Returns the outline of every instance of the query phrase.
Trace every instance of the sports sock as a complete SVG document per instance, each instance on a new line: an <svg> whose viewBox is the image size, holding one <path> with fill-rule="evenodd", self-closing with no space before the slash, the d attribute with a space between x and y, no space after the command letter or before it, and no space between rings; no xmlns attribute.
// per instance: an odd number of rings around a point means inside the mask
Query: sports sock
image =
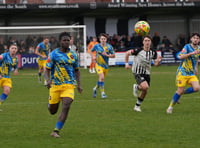
<svg viewBox="0 0 200 148"><path fill-rule="evenodd" d="M184 89L184 94L189 94L195 92L193 88L194 87L191 87L187 88L185 91Z"/></svg>
<svg viewBox="0 0 200 148"><path fill-rule="evenodd" d="M95 87L97 90L100 86L101 88L101 83L98 79L97 84Z"/></svg>
<svg viewBox="0 0 200 148"><path fill-rule="evenodd" d="M144 99L142 99L138 97L138 99L136 103L136 106L140 106Z"/></svg>
<svg viewBox="0 0 200 148"><path fill-rule="evenodd" d="M92 64L91 62L89 70L90 69L92 69L93 62Z"/></svg>
<svg viewBox="0 0 200 148"><path fill-rule="evenodd" d="M7 96L5 93L2 93L0 97L0 102L2 103L6 100Z"/></svg>
<svg viewBox="0 0 200 148"><path fill-rule="evenodd" d="M65 124L60 121L57 121L56 127L55 127L54 131L58 131L61 130L61 129L63 126Z"/></svg>
<svg viewBox="0 0 200 148"><path fill-rule="evenodd" d="M171 102L170 103L171 108L172 107L176 104L180 97L180 95L179 95L176 93L175 93Z"/></svg>
<svg viewBox="0 0 200 148"><path fill-rule="evenodd" d="M95 68L95 62L92 63L92 68L96 69Z"/></svg>
<svg viewBox="0 0 200 148"><path fill-rule="evenodd" d="M104 82L99 82L101 83L100 90L102 92L104 92Z"/></svg>
<svg viewBox="0 0 200 148"><path fill-rule="evenodd" d="M41 73L38 73L38 76L41 77Z"/></svg>

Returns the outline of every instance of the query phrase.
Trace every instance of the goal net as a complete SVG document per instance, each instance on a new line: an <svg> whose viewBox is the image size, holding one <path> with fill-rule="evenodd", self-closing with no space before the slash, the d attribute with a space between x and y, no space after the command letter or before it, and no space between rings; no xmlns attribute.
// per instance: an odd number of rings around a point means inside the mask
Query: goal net
<svg viewBox="0 0 200 148"><path fill-rule="evenodd" d="M29 60L25 58L21 58L22 66L21 64L22 67L26 65L28 61L28 64L33 63L33 64L32 66L28 67L33 67L34 63L36 66L37 65L33 59L30 59L31 57L34 57L34 51L36 47L39 43L43 41L43 37L48 37L51 45L50 49L54 49L59 47L59 40L58 38L60 33L66 31L64 32L69 32L69 33L73 38L74 43L73 41L74 47L75 45L77 49L77 53L79 56L79 60L80 66L84 67L85 69L87 66L86 59L87 55L86 46L86 26L84 25L79 25L75 26L39 26L19 27L0 27L0 51L1 53L6 52L9 46L12 42L14 42L18 44L19 51L18 52L20 56L29 57Z"/></svg>

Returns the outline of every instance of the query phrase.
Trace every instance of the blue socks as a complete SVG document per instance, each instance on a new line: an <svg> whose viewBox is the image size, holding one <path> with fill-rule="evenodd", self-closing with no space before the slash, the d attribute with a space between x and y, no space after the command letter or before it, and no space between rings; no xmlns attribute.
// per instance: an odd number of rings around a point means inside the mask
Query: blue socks
<svg viewBox="0 0 200 148"><path fill-rule="evenodd" d="M177 102L180 97L180 94L179 96L176 92L173 97L173 101L176 102Z"/></svg>
<svg viewBox="0 0 200 148"><path fill-rule="evenodd" d="M65 124L60 121L57 121L57 122L55 130L60 130L63 126Z"/></svg>
<svg viewBox="0 0 200 148"><path fill-rule="evenodd" d="M195 92L193 88L194 87L191 87L187 88L184 92L184 94L189 94Z"/></svg>
<svg viewBox="0 0 200 148"><path fill-rule="evenodd" d="M7 96L6 94L2 93L0 97L0 102L4 102L6 100Z"/></svg>

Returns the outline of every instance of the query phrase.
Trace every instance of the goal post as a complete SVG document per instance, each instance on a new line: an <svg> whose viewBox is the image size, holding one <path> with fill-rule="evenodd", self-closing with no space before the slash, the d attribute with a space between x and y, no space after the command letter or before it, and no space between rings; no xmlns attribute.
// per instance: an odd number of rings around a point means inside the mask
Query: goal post
<svg viewBox="0 0 200 148"><path fill-rule="evenodd" d="M51 41L53 43L54 47L53 46L50 48L54 49L58 47L59 41L58 37L61 32L69 32L70 35L73 36L74 40L74 44L77 48L78 49L79 61L81 67L87 68L87 47L86 26L84 25L73 25L69 26L68 25L64 26L22 26L4 27L0 27L0 43L6 45L10 44L8 43L11 42L17 42L20 49L21 47L20 43L24 41L26 53L25 51L24 54L31 54L29 50L30 50L30 46L35 48L36 44L39 44L41 38L48 35L51 45ZM29 44L27 40L30 36L30 40L33 40L33 44ZM53 42L51 39L53 39L54 38ZM21 54L20 51L19 54ZM57 42L57 47L56 45Z"/></svg>

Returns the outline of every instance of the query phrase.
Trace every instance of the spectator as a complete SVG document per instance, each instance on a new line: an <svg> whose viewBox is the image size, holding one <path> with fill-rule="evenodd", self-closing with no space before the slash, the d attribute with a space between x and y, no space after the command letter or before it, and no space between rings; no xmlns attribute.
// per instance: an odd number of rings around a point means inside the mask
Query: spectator
<svg viewBox="0 0 200 148"><path fill-rule="evenodd" d="M28 53L30 54L34 54L34 50L35 50L34 46L30 46L29 49Z"/></svg>
<svg viewBox="0 0 200 148"><path fill-rule="evenodd" d="M180 34L179 38L177 39L177 43L178 51L181 51L186 43L186 40L183 34Z"/></svg>
<svg viewBox="0 0 200 148"><path fill-rule="evenodd" d="M34 47L34 50L37 46L38 44L37 39L34 35L32 45L30 45Z"/></svg>
<svg viewBox="0 0 200 148"><path fill-rule="evenodd" d="M125 34L123 34L121 40L119 40L124 42L124 46L127 47L128 46L128 42L127 37Z"/></svg>
<svg viewBox="0 0 200 148"><path fill-rule="evenodd" d="M114 34L111 40L111 44L113 47L115 51L117 49L117 45L118 39L117 41L117 36L118 35Z"/></svg>
<svg viewBox="0 0 200 148"><path fill-rule="evenodd" d="M75 51L73 52L77 53L77 48L74 44L74 38L75 37L71 36L70 41L70 45L69 46L70 50Z"/></svg>
<svg viewBox="0 0 200 148"><path fill-rule="evenodd" d="M3 39L4 38L0 37L0 53L1 55L4 51L4 48Z"/></svg>
<svg viewBox="0 0 200 148"><path fill-rule="evenodd" d="M126 47L124 42L122 41L120 41L120 44L117 51L126 51Z"/></svg>
<svg viewBox="0 0 200 148"><path fill-rule="evenodd" d="M158 47L158 46L160 42L160 35L159 37L158 32L155 32L155 33L152 40L153 45L153 49L156 49L157 51Z"/></svg>
<svg viewBox="0 0 200 148"><path fill-rule="evenodd" d="M167 51L172 52L176 51L175 50L172 43L171 42L167 37L168 36L164 36L162 42L162 44L165 44L163 45L166 50Z"/></svg>
<svg viewBox="0 0 200 148"><path fill-rule="evenodd" d="M128 34L127 39L127 47L128 49L132 49L133 47L134 46L132 40L131 42L131 38Z"/></svg>
<svg viewBox="0 0 200 148"><path fill-rule="evenodd" d="M33 40L31 36L32 35L28 35L27 39L26 37L26 43L25 41L26 47L28 50L31 45L32 47Z"/></svg>
<svg viewBox="0 0 200 148"><path fill-rule="evenodd" d="M26 52L26 47L24 41L25 40L21 40L19 46L19 53L21 54L25 54Z"/></svg>
<svg viewBox="0 0 200 148"><path fill-rule="evenodd" d="M37 43L39 43L43 42L43 35L40 34L39 38L37 39Z"/></svg>
<svg viewBox="0 0 200 148"><path fill-rule="evenodd" d="M135 33L134 33L131 40L132 40L134 47L132 48L137 48L142 47L142 36L139 36Z"/></svg>
<svg viewBox="0 0 200 148"><path fill-rule="evenodd" d="M7 44L4 44L4 53L8 52L9 50Z"/></svg>
<svg viewBox="0 0 200 148"><path fill-rule="evenodd" d="M58 43L56 39L54 38L56 37L51 37L50 39L51 49L53 50L57 48L58 47Z"/></svg>

